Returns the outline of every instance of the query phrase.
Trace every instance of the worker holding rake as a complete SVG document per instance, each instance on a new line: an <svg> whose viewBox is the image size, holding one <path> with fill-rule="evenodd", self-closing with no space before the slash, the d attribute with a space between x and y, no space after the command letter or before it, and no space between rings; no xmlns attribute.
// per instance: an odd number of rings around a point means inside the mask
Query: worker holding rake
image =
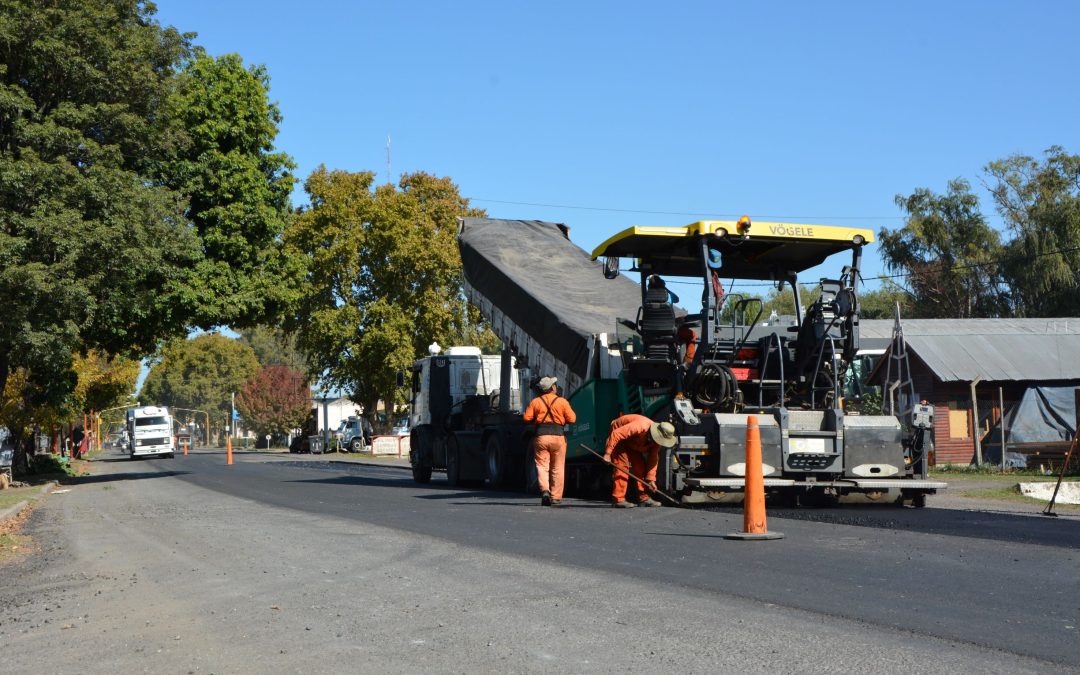
<svg viewBox="0 0 1080 675"><path fill-rule="evenodd" d="M659 447L671 448L678 442L674 426L667 422L655 422L649 418L638 414L628 414L612 421L603 459L614 466L612 506L616 508L631 508L637 505L646 506L661 506L660 502L649 496L657 490L655 482L659 458ZM626 501L629 475L644 477L644 482L635 478L638 492L638 504Z"/></svg>

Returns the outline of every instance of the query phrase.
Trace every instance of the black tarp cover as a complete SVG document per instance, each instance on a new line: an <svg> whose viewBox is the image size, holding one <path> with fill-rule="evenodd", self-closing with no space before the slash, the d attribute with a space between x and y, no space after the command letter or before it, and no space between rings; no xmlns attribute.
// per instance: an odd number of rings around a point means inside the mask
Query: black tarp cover
<svg viewBox="0 0 1080 675"><path fill-rule="evenodd" d="M599 333L615 334L617 318L635 318L641 302L640 286L623 275L611 280L604 278L602 264L591 260L589 254L568 239L568 228L559 224L533 220L508 220L477 218L463 218L459 234L459 243L466 281L544 348L582 378L587 377L590 346Z"/></svg>

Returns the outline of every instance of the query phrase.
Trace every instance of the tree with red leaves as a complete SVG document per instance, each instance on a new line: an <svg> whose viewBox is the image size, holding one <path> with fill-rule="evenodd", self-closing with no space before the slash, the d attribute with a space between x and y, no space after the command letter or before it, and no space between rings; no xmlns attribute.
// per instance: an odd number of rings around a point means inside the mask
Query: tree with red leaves
<svg viewBox="0 0 1080 675"><path fill-rule="evenodd" d="M266 434L284 436L303 426L309 415L312 404L310 386L306 375L289 367L280 365L271 365L263 368L242 386L235 399L236 407L244 421L244 425L252 430L260 437Z"/></svg>

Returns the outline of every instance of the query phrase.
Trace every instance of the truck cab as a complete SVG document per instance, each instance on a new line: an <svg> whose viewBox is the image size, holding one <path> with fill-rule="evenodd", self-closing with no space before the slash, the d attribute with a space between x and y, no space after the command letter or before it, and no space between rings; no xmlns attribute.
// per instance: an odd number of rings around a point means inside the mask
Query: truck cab
<svg viewBox="0 0 1080 675"><path fill-rule="evenodd" d="M411 373L410 430L410 455L414 477L419 482L429 482L432 469L445 469L452 484L471 477L482 480L487 476L480 460L470 461L472 446L478 445L481 453L486 438L483 433L491 414L501 407L516 411L521 411L522 399L519 371L511 367L506 389L509 395L501 406L503 383L502 357L498 355L483 355L478 347L463 346L450 348L444 352L434 349L432 354L414 362Z"/></svg>
<svg viewBox="0 0 1080 675"><path fill-rule="evenodd" d="M172 433L173 427L171 415L166 407L150 406L141 406L127 411L127 425L129 457L133 459L145 457L174 457L175 447Z"/></svg>
<svg viewBox="0 0 1080 675"><path fill-rule="evenodd" d="M371 424L366 418L358 416L350 416L343 420L335 431L335 435L340 450L347 452L362 452L370 448L373 431Z"/></svg>

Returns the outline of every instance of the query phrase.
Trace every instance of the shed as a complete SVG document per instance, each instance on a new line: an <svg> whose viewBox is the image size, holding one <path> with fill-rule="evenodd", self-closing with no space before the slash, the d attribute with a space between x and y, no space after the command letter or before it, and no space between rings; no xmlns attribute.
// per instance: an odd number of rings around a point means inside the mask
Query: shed
<svg viewBox="0 0 1080 675"><path fill-rule="evenodd" d="M935 413L933 440L936 462L942 464L969 464L976 458L976 433L985 457L1001 459L1001 432L989 439L988 434L999 425L1002 415L1024 399L1025 393L1033 387L1080 388L1080 318L1051 318L1047 319L907 319L902 322L916 398L933 404ZM864 347L890 345L882 362L891 355L894 320L862 320L859 325ZM1058 457L1067 441L1030 444L1027 448L1008 447L1010 451L1025 450L1037 456ZM886 369L880 364L871 375L872 381L883 382ZM1075 433L1078 414L1074 411L1069 417L1073 425L1070 433Z"/></svg>

